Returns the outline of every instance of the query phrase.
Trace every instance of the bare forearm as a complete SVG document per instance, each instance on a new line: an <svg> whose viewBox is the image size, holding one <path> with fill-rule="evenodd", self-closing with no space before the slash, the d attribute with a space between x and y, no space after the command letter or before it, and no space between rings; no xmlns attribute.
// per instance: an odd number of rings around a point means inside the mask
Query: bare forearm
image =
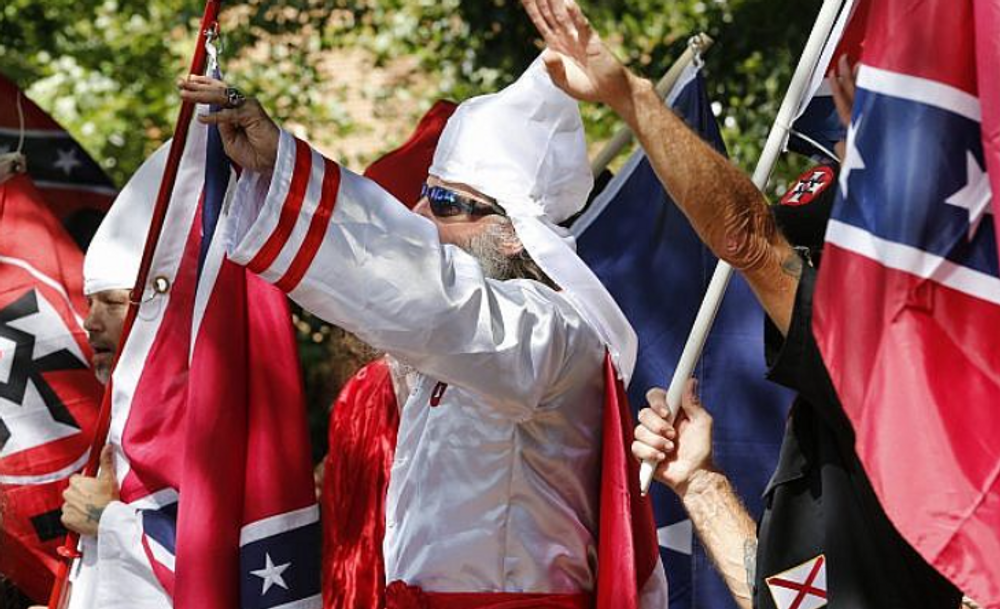
<svg viewBox="0 0 1000 609"><path fill-rule="evenodd" d="M743 609L751 609L752 598L749 574L756 554L756 526L726 477L720 473L712 471L703 471L700 475L694 476L680 496L697 534L737 603Z"/></svg>
<svg viewBox="0 0 1000 609"><path fill-rule="evenodd" d="M771 318L784 331L788 326L798 280L797 255L779 231L762 194L744 174L685 125L682 120L663 104L649 81L631 76L631 96L617 102L614 108L626 121L637 135L662 183L687 217L703 242L719 257L744 274Z"/></svg>

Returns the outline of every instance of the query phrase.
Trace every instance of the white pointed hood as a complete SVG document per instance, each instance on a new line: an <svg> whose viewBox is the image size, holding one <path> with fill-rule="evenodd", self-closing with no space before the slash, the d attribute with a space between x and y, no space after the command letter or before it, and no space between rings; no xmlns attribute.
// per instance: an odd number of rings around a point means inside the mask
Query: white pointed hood
<svg viewBox="0 0 1000 609"><path fill-rule="evenodd" d="M526 250L548 276L563 289L565 296L597 331L607 346L622 377L628 381L634 368L637 349L637 336L617 304L590 269L575 253L575 244L569 232L557 225L584 209L593 181L578 104L553 84L539 57L516 82L498 93L472 98L461 104L450 119L439 141L429 173L445 181L465 184L495 199L506 210Z"/></svg>

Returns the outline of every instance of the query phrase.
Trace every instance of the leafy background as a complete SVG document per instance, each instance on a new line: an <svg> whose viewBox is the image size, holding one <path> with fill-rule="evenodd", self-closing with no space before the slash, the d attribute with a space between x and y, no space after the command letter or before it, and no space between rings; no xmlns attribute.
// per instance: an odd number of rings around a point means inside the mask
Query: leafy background
<svg viewBox="0 0 1000 609"><path fill-rule="evenodd" d="M357 169L404 140L421 114L438 98L461 99L500 88L513 80L540 51L538 37L516 0L252 0L225 5L222 18L228 79L255 93L278 120ZM148 154L170 136L179 104L173 81L186 70L203 6L198 0L4 0L0 15L0 69L77 137L120 187ZM704 59L715 107L733 162L751 173L821 1L817 0L579 0L585 11L618 55L640 73L655 80L666 71L693 33L706 32L717 42ZM310 401L315 455L324 452L325 409L355 362L367 353L341 332L300 311L295 316ZM595 144L607 138L619 125L607 109L589 105L583 109L589 137ZM785 159L771 183L778 195L804 166L801 160Z"/></svg>

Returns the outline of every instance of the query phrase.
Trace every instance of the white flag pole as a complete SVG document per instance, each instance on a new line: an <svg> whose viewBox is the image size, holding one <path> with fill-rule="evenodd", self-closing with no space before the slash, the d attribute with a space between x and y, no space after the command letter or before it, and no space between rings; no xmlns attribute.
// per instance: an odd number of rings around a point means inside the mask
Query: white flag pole
<svg viewBox="0 0 1000 609"><path fill-rule="evenodd" d="M845 0L825 0L809 37L753 175L753 182L760 190L764 190L784 146L801 99L809 84L815 68ZM676 416L685 384L692 374L702 352L733 271L732 266L721 260L716 268L667 392L667 399L671 420ZM657 464L652 461L643 461L640 471L640 482L642 493L647 494Z"/></svg>

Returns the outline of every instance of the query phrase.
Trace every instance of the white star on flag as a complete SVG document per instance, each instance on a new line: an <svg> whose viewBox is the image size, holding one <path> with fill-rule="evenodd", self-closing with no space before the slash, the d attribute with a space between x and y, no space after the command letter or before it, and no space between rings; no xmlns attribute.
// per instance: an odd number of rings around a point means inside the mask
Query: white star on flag
<svg viewBox="0 0 1000 609"><path fill-rule="evenodd" d="M267 552L265 555L265 566L261 569L251 571L251 574L263 579L261 596L264 596L274 584L288 591L288 587L281 574L290 567L291 562L279 565L274 564L270 556Z"/></svg>
<svg viewBox="0 0 1000 609"><path fill-rule="evenodd" d="M676 523L662 527L657 528L657 535L659 546L677 552L688 555L692 555L693 539L693 531L691 519L686 519Z"/></svg>
<svg viewBox="0 0 1000 609"><path fill-rule="evenodd" d="M969 217L969 231L968 236L969 242L973 239L984 216L988 213L993 213L990 208L991 190L987 173L981 169L975 157L971 151L967 151L967 181L965 186L945 200L946 204L967 210Z"/></svg>
<svg viewBox="0 0 1000 609"><path fill-rule="evenodd" d="M861 124L863 120L863 116L859 115L856 122L852 123L848 131L846 141L846 151L840 174L840 186L844 197L846 198L848 194L848 180L852 171L859 169L866 169L866 164L857 147L856 140L857 131L861 128Z"/></svg>
<svg viewBox="0 0 1000 609"><path fill-rule="evenodd" d="M57 150L58 160L52 165L56 168L60 169L68 176L70 175L75 167L82 165L82 163L76 156L76 148L71 148L67 150Z"/></svg>

